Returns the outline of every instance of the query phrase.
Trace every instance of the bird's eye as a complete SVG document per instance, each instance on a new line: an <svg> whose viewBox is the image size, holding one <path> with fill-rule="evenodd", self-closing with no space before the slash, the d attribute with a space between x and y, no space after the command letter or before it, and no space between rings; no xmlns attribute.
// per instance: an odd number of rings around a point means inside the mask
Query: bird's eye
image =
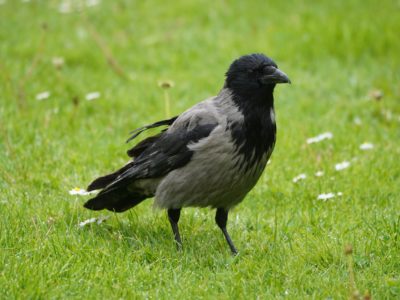
<svg viewBox="0 0 400 300"><path fill-rule="evenodd" d="M265 66L264 69L264 73L268 74L273 73L276 68L272 66Z"/></svg>
<svg viewBox="0 0 400 300"><path fill-rule="evenodd" d="M263 65L262 67L258 67L250 70L250 74L255 75L259 75L263 73L264 66L263 68Z"/></svg>

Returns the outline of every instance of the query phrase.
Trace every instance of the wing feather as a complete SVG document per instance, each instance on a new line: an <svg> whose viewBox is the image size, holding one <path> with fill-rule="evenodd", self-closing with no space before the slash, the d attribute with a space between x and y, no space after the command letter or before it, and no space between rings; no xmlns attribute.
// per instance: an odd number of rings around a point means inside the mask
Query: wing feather
<svg viewBox="0 0 400 300"><path fill-rule="evenodd" d="M171 133L167 132L162 133L160 137L154 141L155 142L136 158L132 166L123 173L113 182L106 188L116 188L129 182L136 179L155 178L163 176L173 170L181 167L188 163L194 152L188 148L188 145L208 136L217 125L218 124L213 124L201 125L194 128L190 132L183 129L175 131Z"/></svg>
<svg viewBox="0 0 400 300"><path fill-rule="evenodd" d="M132 140L142 133L143 132L149 129L161 126L165 126L165 125L169 126L173 124L174 122L178 117L179 116L175 116L175 117L168 119L159 121L136 129L130 132L131 136L127 139L126 143L130 142Z"/></svg>

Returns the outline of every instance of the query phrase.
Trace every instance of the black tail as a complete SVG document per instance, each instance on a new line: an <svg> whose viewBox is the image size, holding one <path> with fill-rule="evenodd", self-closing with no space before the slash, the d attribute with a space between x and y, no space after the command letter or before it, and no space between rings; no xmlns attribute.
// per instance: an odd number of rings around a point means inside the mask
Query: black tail
<svg viewBox="0 0 400 300"><path fill-rule="evenodd" d="M105 190L99 193L96 197L91 199L84 204L84 207L93 210L100 210L105 209L116 212L122 212L127 210L135 206L140 203L149 197L137 192L128 191L126 187L121 187L111 190Z"/></svg>
<svg viewBox="0 0 400 300"><path fill-rule="evenodd" d="M96 179L91 183L89 185L87 188L87 191L90 191L104 188L115 180L116 180L118 176L125 172L127 170L133 165L133 161L127 164L123 167L115 172L104 176L102 176Z"/></svg>

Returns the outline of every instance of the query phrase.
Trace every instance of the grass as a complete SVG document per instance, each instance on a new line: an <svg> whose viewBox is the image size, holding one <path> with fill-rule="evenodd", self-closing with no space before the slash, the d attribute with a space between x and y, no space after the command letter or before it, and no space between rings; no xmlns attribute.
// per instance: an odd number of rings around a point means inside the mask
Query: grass
<svg viewBox="0 0 400 300"><path fill-rule="evenodd" d="M67 13L59 13L61 1L7 1L0 4L0 299L69 298L73 299L140 298L229 299L236 298L341 299L353 296L351 273L361 296L367 291L376 299L400 298L400 138L400 38L399 2L393 1L270 1L175 1L162 3L158 1L101 1L98 5ZM96 176L117 168L127 160L125 140L130 130L165 117L164 92L158 85L159 80L172 80L176 85L169 91L171 116L177 114L199 101L218 92L223 83L223 75L230 62L239 55L252 52L263 52L273 57L292 80L292 86L279 86L276 91L278 139L271 163L255 188L231 214L228 227L241 255L233 258L213 220L214 212L206 209L185 209L180 224L185 250L177 253L165 212L154 212L149 201L124 214L87 211L82 206L84 198L67 194L75 186L84 187ZM309 145L305 139L326 131L333 132L333 139ZM112 216L104 223L78 227L79 222L101 214ZM316 200L319 193L342 192L343 196L324 201ZM372 100L368 93L378 89L385 94L380 101ZM100 99L85 101L85 95L93 90L101 93ZM345 160L351 161L350 167L339 172L333 166ZM360 151L359 144L371 141L375 146L371 151ZM50 91L49 99L38 101L34 96L44 91ZM53 57L62 57L65 63L60 68L53 65ZM293 184L292 179L301 173L309 175L305 180ZM344 249L349 243L353 249L351 259L345 258ZM322 178L312 175L319 170L326 172ZM72 8L85 1L70 1ZM360 126L353 123L357 117L361 120Z"/></svg>

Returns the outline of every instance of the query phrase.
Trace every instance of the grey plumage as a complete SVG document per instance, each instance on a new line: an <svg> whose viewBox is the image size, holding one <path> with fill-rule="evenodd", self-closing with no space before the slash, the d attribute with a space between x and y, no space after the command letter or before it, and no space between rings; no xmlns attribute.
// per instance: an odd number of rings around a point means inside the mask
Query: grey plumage
<svg viewBox="0 0 400 300"><path fill-rule="evenodd" d="M210 206L214 208L223 207L228 209L240 202L255 184L262 172L272 150L264 155L261 160L247 168L244 167L245 159L244 155L238 155L230 132L227 128L230 122L235 121L241 124L243 120L243 116L233 102L231 92L227 89L223 89L218 96L200 103L181 115L168 130L172 132L186 126L190 128L205 124L215 124L213 131L206 137L195 143L188 144L188 148L194 153L190 162L186 165L169 173L160 181L155 190L155 206L162 208L177 208L191 206L205 207Z"/></svg>
<svg viewBox="0 0 400 300"><path fill-rule="evenodd" d="M102 189L98 195L86 203L85 207L93 210L106 209L118 212L131 208L147 198L154 197L154 207L166 209L178 244L182 243L177 225L181 207L193 206L217 208L216 222L221 228L232 251L237 252L226 230L226 222L229 209L241 202L249 191L253 188L263 171L274 147L276 131L273 92L276 83L290 82L286 75L280 71L272 60L261 54L245 55L232 63L227 73L227 79L223 88L217 96L202 101L178 116L143 127L133 132L132 139L145 130L160 126L170 126L160 133L144 140L127 152L134 159L120 170L97 179L89 185L88 190Z"/></svg>

